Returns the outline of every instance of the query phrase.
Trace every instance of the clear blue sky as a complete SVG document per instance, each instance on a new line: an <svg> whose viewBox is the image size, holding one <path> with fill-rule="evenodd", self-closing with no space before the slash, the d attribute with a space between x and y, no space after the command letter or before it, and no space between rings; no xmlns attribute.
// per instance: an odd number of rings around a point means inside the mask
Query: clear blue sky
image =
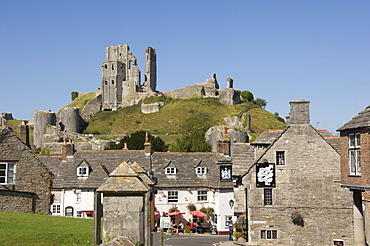
<svg viewBox="0 0 370 246"><path fill-rule="evenodd" d="M267 101L267 110L273 113L277 112L284 118L289 112L289 101L299 99L310 100L311 124L319 129L326 129L335 134L337 129L369 105L370 73L370 1L287 1L283 0L259 1L238 0L228 1L209 0L165 1L104 1L100 0L78 1L2 1L0 9L0 50L1 97L0 112L11 112L16 119L32 119L34 110L51 110L55 112L70 102L71 91L90 92L101 86L101 64L105 59L105 47L128 43L133 53L138 59L138 67L144 72L145 47L150 46L156 49L157 55L158 81L157 90L167 91L202 82L216 72L220 88L226 88L226 77L234 78L234 88L251 91L254 95Z"/></svg>

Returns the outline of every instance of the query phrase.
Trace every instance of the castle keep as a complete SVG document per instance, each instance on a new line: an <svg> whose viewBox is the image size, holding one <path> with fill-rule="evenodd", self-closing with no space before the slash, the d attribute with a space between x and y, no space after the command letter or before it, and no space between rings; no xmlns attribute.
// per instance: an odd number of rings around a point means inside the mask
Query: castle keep
<svg viewBox="0 0 370 246"><path fill-rule="evenodd" d="M106 48L106 61L102 63L102 110L116 110L124 106L129 106L137 103L141 99L146 96L152 96L156 95L156 50L148 46L146 49L145 74L145 80L143 86L141 83L141 73L137 65L137 59L131 52L127 43L123 45L113 46Z"/></svg>

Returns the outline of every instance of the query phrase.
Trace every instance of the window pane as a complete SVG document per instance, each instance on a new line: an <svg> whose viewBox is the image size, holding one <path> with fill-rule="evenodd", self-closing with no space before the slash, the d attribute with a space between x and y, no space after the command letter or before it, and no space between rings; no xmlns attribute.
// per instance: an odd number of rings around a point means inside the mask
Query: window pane
<svg viewBox="0 0 370 246"><path fill-rule="evenodd" d="M359 147L360 147L361 143L360 145L360 133L356 133L356 146Z"/></svg>
<svg viewBox="0 0 370 246"><path fill-rule="evenodd" d="M350 147L354 147L355 145L355 135L353 134L349 134L349 145Z"/></svg>
<svg viewBox="0 0 370 246"><path fill-rule="evenodd" d="M361 174L361 152L360 150L356 150L357 160L356 165L357 169L357 173L360 174Z"/></svg>
<svg viewBox="0 0 370 246"><path fill-rule="evenodd" d="M8 170L7 179L7 183L11 184L14 183L14 164L8 164Z"/></svg>
<svg viewBox="0 0 370 246"><path fill-rule="evenodd" d="M277 232L278 231L274 230L272 232L272 239L277 239Z"/></svg>
<svg viewBox="0 0 370 246"><path fill-rule="evenodd" d="M355 152L354 150L350 150L349 153L349 164L350 172L351 174L355 174L356 172L356 161Z"/></svg>
<svg viewBox="0 0 370 246"><path fill-rule="evenodd" d="M271 236L271 231L269 230L267 230L267 234L266 238L269 239L273 238Z"/></svg>
<svg viewBox="0 0 370 246"><path fill-rule="evenodd" d="M266 239L266 230L261 230L261 239Z"/></svg>

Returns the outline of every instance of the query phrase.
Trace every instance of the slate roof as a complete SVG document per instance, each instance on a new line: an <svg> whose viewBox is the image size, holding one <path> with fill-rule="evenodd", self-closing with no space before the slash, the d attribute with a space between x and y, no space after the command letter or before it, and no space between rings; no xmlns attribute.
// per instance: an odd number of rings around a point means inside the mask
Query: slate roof
<svg viewBox="0 0 370 246"><path fill-rule="evenodd" d="M152 156L146 155L144 151L140 150L106 150L104 151L76 151L72 157L67 157L66 161L62 162L61 156L54 156L40 157L43 162L49 167L49 169L54 171L55 178L53 184L53 189L72 188L96 189L108 179L110 174L124 161L135 162L149 172L151 163L154 176L158 179L157 188L178 187L198 187L221 188L232 188L232 182L221 182L219 176L220 165L231 162L231 158L217 153L188 153L166 152L154 152ZM87 178L77 177L77 168L81 162L85 162L91 167L90 174ZM205 166L207 169L207 175L198 177L195 171L196 166ZM177 175L165 175L165 167L169 165L177 168Z"/></svg>
<svg viewBox="0 0 370 246"><path fill-rule="evenodd" d="M369 104L364 110L359 113L348 122L338 129L336 130L339 131L348 130L353 129L370 127L370 105Z"/></svg>

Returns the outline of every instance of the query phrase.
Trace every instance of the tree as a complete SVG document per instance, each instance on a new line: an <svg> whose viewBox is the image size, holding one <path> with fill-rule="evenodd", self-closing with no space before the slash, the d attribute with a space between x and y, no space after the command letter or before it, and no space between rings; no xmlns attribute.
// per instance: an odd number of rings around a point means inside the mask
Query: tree
<svg viewBox="0 0 370 246"><path fill-rule="evenodd" d="M124 145L124 143L126 143L129 150L140 150L144 149L144 145L146 136L146 131L137 131L128 136L125 136L125 137L121 139L119 143L107 149L113 150L116 149L123 149ZM148 134L148 139L151 144L151 150L153 151L162 152L166 152L168 149L168 145L159 137L152 136L149 132Z"/></svg>
<svg viewBox="0 0 370 246"><path fill-rule="evenodd" d="M241 97L242 97L244 102L253 102L254 100L254 96L252 92L248 91L242 91L241 93Z"/></svg>
<svg viewBox="0 0 370 246"><path fill-rule="evenodd" d="M212 151L212 147L205 139L205 132L201 131L193 131L193 132L186 134L181 138L176 140L176 143L172 146L171 147L171 151L180 152L210 152Z"/></svg>
<svg viewBox="0 0 370 246"><path fill-rule="evenodd" d="M265 108L267 105L267 101L264 99L258 98L257 97L255 101L254 99L254 103L258 105L263 109L265 109Z"/></svg>

